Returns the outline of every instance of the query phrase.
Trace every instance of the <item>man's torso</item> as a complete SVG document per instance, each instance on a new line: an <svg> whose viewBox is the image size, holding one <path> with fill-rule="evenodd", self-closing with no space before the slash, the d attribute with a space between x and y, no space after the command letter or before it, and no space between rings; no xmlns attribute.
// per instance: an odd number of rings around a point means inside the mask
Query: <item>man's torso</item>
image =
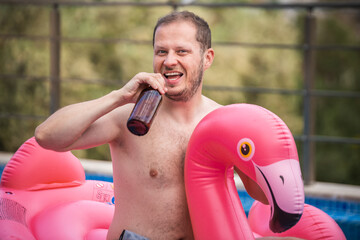
<svg viewBox="0 0 360 240"><path fill-rule="evenodd" d="M113 165L115 193L115 202L116 210L112 224L109 231L108 239L117 239L124 228L149 238L158 240L165 239L169 240L174 239L193 239L191 224L186 199L184 183L184 163L187 145L194 128L203 116L202 114L190 124L184 125L180 125L175 121L162 116L155 119L151 128L147 135L141 137L133 135L128 131L123 131L123 141L110 144Z"/></svg>

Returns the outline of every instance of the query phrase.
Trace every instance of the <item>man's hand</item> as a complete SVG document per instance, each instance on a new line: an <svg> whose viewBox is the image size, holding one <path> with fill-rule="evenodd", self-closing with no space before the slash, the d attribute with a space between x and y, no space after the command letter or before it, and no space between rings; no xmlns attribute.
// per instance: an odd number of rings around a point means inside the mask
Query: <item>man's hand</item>
<svg viewBox="0 0 360 240"><path fill-rule="evenodd" d="M125 102L134 103L135 103L141 91L147 87L150 86L154 89L158 90L161 94L165 94L167 90L165 86L165 81L163 77L160 73L150 73L142 72L137 74L121 89L119 89L123 92L121 93L122 97Z"/></svg>

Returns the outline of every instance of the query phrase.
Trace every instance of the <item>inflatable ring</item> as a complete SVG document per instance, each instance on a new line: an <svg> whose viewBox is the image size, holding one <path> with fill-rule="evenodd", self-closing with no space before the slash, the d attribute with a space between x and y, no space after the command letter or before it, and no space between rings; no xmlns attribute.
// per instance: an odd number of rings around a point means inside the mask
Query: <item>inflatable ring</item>
<svg viewBox="0 0 360 240"><path fill-rule="evenodd" d="M259 106L247 104L234 104L217 109L206 116L198 125L193 133L188 146L185 164L185 177L186 193L195 239L254 239L254 236L289 236L301 238L307 232L306 239L345 239L343 232L331 217L315 207L304 206L304 191L297 151L294 139L286 124L275 114ZM266 196L270 206L255 203L250 211L250 225L243 210L233 179L234 166L258 184Z"/></svg>
<svg viewBox="0 0 360 240"><path fill-rule="evenodd" d="M7 164L1 176L0 193L0 239L19 239L23 240L60 239L74 240L85 239L99 239L100 234L104 240L106 238L107 230L110 225L114 211L113 200L113 188L112 183L99 181L86 181L84 170L79 160L69 152L57 152L44 149L38 145L35 138L31 138L22 145Z"/></svg>
<svg viewBox="0 0 360 240"><path fill-rule="evenodd" d="M344 234L334 220L317 208L304 204L304 194L300 168L295 143L290 131L282 120L270 111L258 106L246 104L236 104L219 108L209 114L199 123L191 137L186 154L185 167L185 184L188 204L195 237L197 240L220 239L254 239L254 236L289 236L310 239L345 239ZM22 145L6 166L1 177L0 190L0 239L60 240L105 239L114 211L114 199L112 183L99 181L86 181L84 171L78 159L68 151L63 153L42 149L32 137ZM268 199L269 207L255 201L251 209L247 220L234 183L234 166L258 184Z"/></svg>

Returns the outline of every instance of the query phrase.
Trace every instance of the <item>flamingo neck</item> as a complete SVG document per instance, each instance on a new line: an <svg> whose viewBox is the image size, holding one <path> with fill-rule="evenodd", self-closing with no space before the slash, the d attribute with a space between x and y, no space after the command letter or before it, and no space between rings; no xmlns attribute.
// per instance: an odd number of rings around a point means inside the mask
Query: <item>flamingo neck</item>
<svg viewBox="0 0 360 240"><path fill-rule="evenodd" d="M191 219L196 239L225 239L254 239L253 234L249 225L235 186L234 179L234 170L233 166L220 166L217 162L214 167L208 164L204 165L194 161L188 161L187 167L185 173L185 180L187 197Z"/></svg>

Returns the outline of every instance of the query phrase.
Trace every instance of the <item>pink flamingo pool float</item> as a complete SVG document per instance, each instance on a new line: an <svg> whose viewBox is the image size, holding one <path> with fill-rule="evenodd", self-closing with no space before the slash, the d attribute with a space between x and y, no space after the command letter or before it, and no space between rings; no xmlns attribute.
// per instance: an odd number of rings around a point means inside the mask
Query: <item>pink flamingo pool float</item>
<svg viewBox="0 0 360 240"><path fill-rule="evenodd" d="M300 167L295 143L290 131L284 122L273 113L259 106L247 104L234 104L217 109L206 116L197 126L189 142L185 163L185 181L188 204L195 237L198 240L220 239L233 240L251 239L262 236L288 236L306 239L346 239L340 228L332 218L322 211L304 203L304 193ZM0 239L74 240L87 239L105 239L114 212L112 183L100 181L85 180L84 170L76 157L69 152L61 153L42 149L32 137L22 145L6 166L2 175L0 187ZM242 207L234 182L234 167L258 184L268 200L269 206L255 200L247 218Z"/></svg>

